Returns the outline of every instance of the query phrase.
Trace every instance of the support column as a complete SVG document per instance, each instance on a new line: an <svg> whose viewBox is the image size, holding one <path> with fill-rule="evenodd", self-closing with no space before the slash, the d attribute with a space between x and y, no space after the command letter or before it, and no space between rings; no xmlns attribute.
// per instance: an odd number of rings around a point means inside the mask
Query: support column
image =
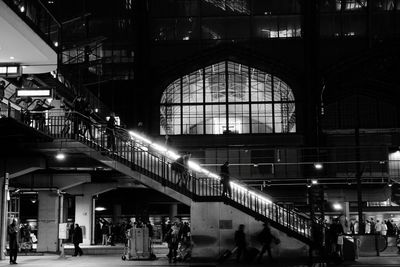
<svg viewBox="0 0 400 267"><path fill-rule="evenodd" d="M49 191L42 191L38 193L38 201L39 205L38 216L38 241L37 252L58 252L58 236L59 210L59 197L57 193Z"/></svg>
<svg viewBox="0 0 400 267"><path fill-rule="evenodd" d="M75 197L75 223L80 224L78 225L82 228L83 240L83 245L90 245L92 237L91 239L92 232L91 228L92 224L92 215L93 211L92 200L92 195L90 194L86 194L84 195Z"/></svg>
<svg viewBox="0 0 400 267"><path fill-rule="evenodd" d="M174 217L177 217L178 213L178 204L176 203L172 204L170 204L169 211L169 218L171 222Z"/></svg>

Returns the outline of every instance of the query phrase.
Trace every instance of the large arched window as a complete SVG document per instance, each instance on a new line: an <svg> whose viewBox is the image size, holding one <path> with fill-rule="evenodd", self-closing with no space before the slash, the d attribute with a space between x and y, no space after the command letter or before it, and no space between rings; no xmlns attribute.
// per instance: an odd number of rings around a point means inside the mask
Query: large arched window
<svg viewBox="0 0 400 267"><path fill-rule="evenodd" d="M199 134L216 134L233 133L237 134L262 133L287 133L296 131L295 118L295 100L291 89L287 84L277 77L245 65L229 61L224 61L198 70L180 78L171 83L163 93L160 105L160 134L164 135Z"/></svg>

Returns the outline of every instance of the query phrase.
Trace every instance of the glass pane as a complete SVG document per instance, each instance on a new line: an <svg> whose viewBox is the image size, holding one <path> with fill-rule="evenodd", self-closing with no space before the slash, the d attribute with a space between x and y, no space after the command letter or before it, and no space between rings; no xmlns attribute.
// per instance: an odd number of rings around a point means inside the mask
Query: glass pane
<svg viewBox="0 0 400 267"><path fill-rule="evenodd" d="M359 14L350 13L346 14L343 14L343 35L346 36L364 36L366 35L367 25L367 15L365 14Z"/></svg>
<svg viewBox="0 0 400 267"><path fill-rule="evenodd" d="M226 102L226 90L225 67L225 62L220 62L222 63L215 64L205 68L205 86L206 102Z"/></svg>
<svg viewBox="0 0 400 267"><path fill-rule="evenodd" d="M279 38L286 38L301 37L301 17L299 16L280 16L279 19Z"/></svg>
<svg viewBox="0 0 400 267"><path fill-rule="evenodd" d="M273 78L274 82L274 101L281 101L285 102L290 101L294 101L294 97L292 91L288 85L280 79L277 77L275 77Z"/></svg>
<svg viewBox="0 0 400 267"><path fill-rule="evenodd" d="M275 133L283 133L294 132L295 130L294 103L279 103L281 104L276 104L274 105L275 125Z"/></svg>
<svg viewBox="0 0 400 267"><path fill-rule="evenodd" d="M248 104L242 105L244 104L240 104L232 105L232 104L228 106L229 113L228 111L229 120L228 118L229 128L229 133L235 133L240 134L245 133L249 133L250 131L249 127L250 123L249 114L249 106Z"/></svg>
<svg viewBox="0 0 400 267"><path fill-rule="evenodd" d="M162 129L161 134L165 133L169 135L177 135L181 134L181 116L180 106L161 106L160 109L160 129Z"/></svg>
<svg viewBox="0 0 400 267"><path fill-rule="evenodd" d="M268 101L272 101L272 79L271 75L257 70L255 69L251 69L251 100L254 102Z"/></svg>
<svg viewBox="0 0 400 267"><path fill-rule="evenodd" d="M249 15L250 13L249 0L227 0L229 1L221 0L203 0L201 3L201 12L203 16L209 16L232 15Z"/></svg>
<svg viewBox="0 0 400 267"><path fill-rule="evenodd" d="M203 75L202 70L199 70L183 77L182 79L183 87L183 103L202 103L203 101Z"/></svg>
<svg viewBox="0 0 400 267"><path fill-rule="evenodd" d="M161 99L161 103L166 104L176 103L180 103L181 101L180 79L176 80L168 86L166 90L165 90Z"/></svg>
<svg viewBox="0 0 400 267"><path fill-rule="evenodd" d="M197 20L198 19L191 17L188 18L176 19L175 31L175 34L176 40L190 40L199 39L199 34Z"/></svg>
<svg viewBox="0 0 400 267"><path fill-rule="evenodd" d="M153 20L152 31L152 40L156 41L160 41L175 40L175 20L173 19L155 19Z"/></svg>
<svg viewBox="0 0 400 267"><path fill-rule="evenodd" d="M204 133L203 120L203 106L198 105L196 106L184 106L183 109L183 123L182 121L183 129L183 134L202 134Z"/></svg>
<svg viewBox="0 0 400 267"><path fill-rule="evenodd" d="M228 102L245 102L249 101L249 92L248 87L249 89L248 72L248 67L244 65L232 62L228 62Z"/></svg>
<svg viewBox="0 0 400 267"><path fill-rule="evenodd" d="M272 119L272 104L253 104L251 105L252 113L252 133L271 133L273 132Z"/></svg>
<svg viewBox="0 0 400 267"><path fill-rule="evenodd" d="M320 30L321 36L326 37L336 37L341 36L341 28L340 15L338 14L322 14L320 17Z"/></svg>
<svg viewBox="0 0 400 267"><path fill-rule="evenodd" d="M269 16L267 17L254 17L253 22L253 36L256 38L264 38L262 39L269 38L277 38L279 37L278 28L278 17L276 16Z"/></svg>
<svg viewBox="0 0 400 267"><path fill-rule="evenodd" d="M206 105L206 112L205 116L206 122L206 134L223 134L226 130L226 106L224 105Z"/></svg>

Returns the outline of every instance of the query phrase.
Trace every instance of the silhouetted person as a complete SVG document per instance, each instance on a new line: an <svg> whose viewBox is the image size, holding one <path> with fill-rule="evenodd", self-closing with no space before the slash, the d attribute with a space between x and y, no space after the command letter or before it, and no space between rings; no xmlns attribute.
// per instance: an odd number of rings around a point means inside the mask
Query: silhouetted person
<svg viewBox="0 0 400 267"><path fill-rule="evenodd" d="M274 238L274 237L271 232L271 230L268 223L264 223L264 228L259 235L258 238L262 246L261 252L260 253L258 257L258 262L260 263L262 260L263 255L267 250L269 259L271 261L273 260L271 252L271 244Z"/></svg>
<svg viewBox="0 0 400 267"><path fill-rule="evenodd" d="M246 242L244 230L244 225L242 224L240 224L238 229L235 233L234 239L237 250L236 261L239 262L242 255L244 256L244 255L246 251Z"/></svg>
<svg viewBox="0 0 400 267"><path fill-rule="evenodd" d="M78 224L75 224L75 226L73 234L73 242L75 250L73 256L77 256L79 253L79 256L82 256L83 254L83 252L79 246L79 244L83 242L83 237L82 230Z"/></svg>
<svg viewBox="0 0 400 267"><path fill-rule="evenodd" d="M223 187L222 197L223 196L227 196L231 197L231 191L230 180L229 167L229 163L227 160L221 167L220 171L221 183Z"/></svg>
<svg viewBox="0 0 400 267"><path fill-rule="evenodd" d="M115 130L116 124L115 113L113 112L111 112L109 119L107 123L107 127L106 131L107 135L107 149L110 149L111 151L115 151L116 144L115 143Z"/></svg>
<svg viewBox="0 0 400 267"><path fill-rule="evenodd" d="M17 259L18 247L17 235L19 231L19 229L17 225L17 219L14 218L12 222L8 227L9 244L10 258L10 264L17 264L16 259Z"/></svg>
<svg viewBox="0 0 400 267"><path fill-rule="evenodd" d="M5 83L2 79L0 82L0 111L1 112L1 104L3 99L5 95ZM0 117L2 114L0 113Z"/></svg>

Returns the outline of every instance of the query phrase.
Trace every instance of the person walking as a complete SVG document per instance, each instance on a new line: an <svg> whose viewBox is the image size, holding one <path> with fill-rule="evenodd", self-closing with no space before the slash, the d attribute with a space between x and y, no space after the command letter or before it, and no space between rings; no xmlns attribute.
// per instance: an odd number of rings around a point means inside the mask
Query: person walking
<svg viewBox="0 0 400 267"><path fill-rule="evenodd" d="M102 234L102 245L107 245L107 243L109 232L109 228L107 224L103 222L101 230Z"/></svg>
<svg viewBox="0 0 400 267"><path fill-rule="evenodd" d="M240 262L240 258L243 256L244 257L246 250L246 240L245 236L244 229L245 228L243 224L240 224L238 229L235 233L234 238L235 244L237 248L236 261L239 262Z"/></svg>
<svg viewBox="0 0 400 267"><path fill-rule="evenodd" d="M382 229L382 223L378 220L377 219L375 226L375 234L381 235Z"/></svg>
<svg viewBox="0 0 400 267"><path fill-rule="evenodd" d="M268 252L269 261L272 262L273 258L272 257L271 248L271 244L274 238L274 237L271 232L271 230L268 223L264 223L264 228L260 233L258 237L259 240L262 245L262 249L258 257L258 263L261 263L262 259L263 256L266 251Z"/></svg>
<svg viewBox="0 0 400 267"><path fill-rule="evenodd" d="M180 240L181 229L180 224L176 221L171 227L166 235L165 240L168 244L169 251L168 255L169 263L176 262L177 258L177 251Z"/></svg>
<svg viewBox="0 0 400 267"><path fill-rule="evenodd" d="M79 256L81 256L83 255L83 251L82 250L79 246L79 244L83 242L83 237L82 230L79 225L80 224L75 224L75 226L73 234L73 242L75 250L73 256L77 256L79 253Z"/></svg>
<svg viewBox="0 0 400 267"><path fill-rule="evenodd" d="M229 162L227 161L221 166L220 175L221 179L221 183L223 188L222 196L227 196L231 197L231 190L230 181L229 166Z"/></svg>
<svg viewBox="0 0 400 267"><path fill-rule="evenodd" d="M107 127L106 131L107 135L107 149L108 149L114 152L116 147L115 140L115 130L116 124L115 113L113 112L111 112L110 116L107 122Z"/></svg>
<svg viewBox="0 0 400 267"><path fill-rule="evenodd" d="M1 105L3 99L5 95L5 81L1 80L0 83L0 117L2 116L1 111L1 107L2 103Z"/></svg>
<svg viewBox="0 0 400 267"><path fill-rule="evenodd" d="M9 238L9 242L10 260L10 264L17 264L16 259L17 261L18 245L18 241L17 237L19 230L18 226L17 225L17 219L15 218L11 221L13 222L9 225L7 230Z"/></svg>

